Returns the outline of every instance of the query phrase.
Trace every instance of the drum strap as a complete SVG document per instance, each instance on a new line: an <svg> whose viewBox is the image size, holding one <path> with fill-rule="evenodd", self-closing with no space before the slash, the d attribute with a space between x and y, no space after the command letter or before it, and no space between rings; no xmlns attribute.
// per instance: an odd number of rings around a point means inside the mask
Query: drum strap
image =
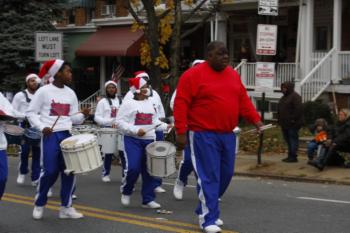
<svg viewBox="0 0 350 233"><path fill-rule="evenodd" d="M29 99L27 92L25 90L22 90L22 92L25 96L27 104L28 103L32 102L31 101L31 99Z"/></svg>

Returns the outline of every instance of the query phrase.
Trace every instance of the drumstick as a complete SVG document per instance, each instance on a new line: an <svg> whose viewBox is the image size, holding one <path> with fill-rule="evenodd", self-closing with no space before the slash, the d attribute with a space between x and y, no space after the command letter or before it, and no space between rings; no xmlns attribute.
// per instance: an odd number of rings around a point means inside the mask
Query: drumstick
<svg viewBox="0 0 350 233"><path fill-rule="evenodd" d="M146 133L154 129L155 129L161 125L162 124L158 124L156 125L153 127L152 127L145 131Z"/></svg>
<svg viewBox="0 0 350 233"><path fill-rule="evenodd" d="M51 128L52 131L54 127L59 119L61 115L58 115L58 116L55 121Z"/></svg>
<svg viewBox="0 0 350 233"><path fill-rule="evenodd" d="M275 125L269 124L261 127L260 128L261 132L262 131L272 128L276 127ZM255 132L258 130L256 129L253 129L246 131L240 134L242 134L242 135Z"/></svg>

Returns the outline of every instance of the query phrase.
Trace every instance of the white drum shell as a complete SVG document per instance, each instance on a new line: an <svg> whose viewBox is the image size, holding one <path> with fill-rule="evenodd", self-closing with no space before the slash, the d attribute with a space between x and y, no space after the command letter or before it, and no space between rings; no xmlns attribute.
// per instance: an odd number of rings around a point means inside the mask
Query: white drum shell
<svg viewBox="0 0 350 233"><path fill-rule="evenodd" d="M104 154L116 154L118 150L118 142L120 138L117 129L113 128L100 128L97 132L98 143L101 147L101 152Z"/></svg>
<svg viewBox="0 0 350 233"><path fill-rule="evenodd" d="M150 175L157 177L167 177L175 173L176 172L175 157L176 152L176 148L172 143L164 141L155 141L157 142L150 143L146 148L147 160L147 169Z"/></svg>
<svg viewBox="0 0 350 233"><path fill-rule="evenodd" d="M72 136L64 140L60 144L65 163L67 171L71 171L77 174L81 173L85 173L94 170L98 168L102 165L102 159L97 142L96 136L92 134L82 134L78 135ZM75 140L82 138L82 136L89 139L81 143L74 143Z"/></svg>

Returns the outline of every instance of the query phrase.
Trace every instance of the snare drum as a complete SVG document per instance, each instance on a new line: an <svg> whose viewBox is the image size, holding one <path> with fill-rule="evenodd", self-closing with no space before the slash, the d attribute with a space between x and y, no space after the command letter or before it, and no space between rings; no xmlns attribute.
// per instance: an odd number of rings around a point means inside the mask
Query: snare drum
<svg viewBox="0 0 350 233"><path fill-rule="evenodd" d="M118 142L120 138L118 132L118 130L114 128L101 128L97 130L97 132L98 144L101 145L101 152L104 154L116 154L116 153L118 149Z"/></svg>
<svg viewBox="0 0 350 233"><path fill-rule="evenodd" d="M72 130L72 134L74 135L81 134L96 134L96 128L95 128L90 125L77 125L73 126Z"/></svg>
<svg viewBox="0 0 350 233"><path fill-rule="evenodd" d="M22 137L24 133L24 129L20 127L19 126L6 124L4 127L4 131L8 144L14 144L21 145L22 141Z"/></svg>
<svg viewBox="0 0 350 233"><path fill-rule="evenodd" d="M165 141L157 141L152 143L150 143L146 148L147 160L147 169L150 174L150 175L158 177L167 177L171 175L176 172L175 160L176 148L172 143Z"/></svg>
<svg viewBox="0 0 350 233"><path fill-rule="evenodd" d="M83 173L91 171L98 168L102 165L102 159L97 142L96 136L92 134L82 134L78 135L75 135L63 140L60 144L62 152L66 166L65 172L68 173L72 172L77 173Z"/></svg>
<svg viewBox="0 0 350 233"><path fill-rule="evenodd" d="M32 127L30 128L26 128L24 131L24 139L29 145L38 146L40 143L41 136L41 132L38 130Z"/></svg>

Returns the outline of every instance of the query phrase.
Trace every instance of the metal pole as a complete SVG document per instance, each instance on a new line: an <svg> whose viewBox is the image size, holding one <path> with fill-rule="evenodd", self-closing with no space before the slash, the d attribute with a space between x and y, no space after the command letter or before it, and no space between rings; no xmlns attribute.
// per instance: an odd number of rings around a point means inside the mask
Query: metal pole
<svg viewBox="0 0 350 233"><path fill-rule="evenodd" d="M263 146L263 137L264 135L263 130L259 135L259 144L257 157L257 161L258 165L261 165L261 158ZM265 96L265 92L263 92L262 95L262 102L261 117L263 123L264 121L265 105L266 105Z"/></svg>

